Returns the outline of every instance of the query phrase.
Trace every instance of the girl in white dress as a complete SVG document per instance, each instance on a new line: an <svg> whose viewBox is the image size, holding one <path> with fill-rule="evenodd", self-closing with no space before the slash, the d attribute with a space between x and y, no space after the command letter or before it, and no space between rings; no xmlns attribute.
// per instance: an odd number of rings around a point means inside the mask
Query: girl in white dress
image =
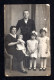
<svg viewBox="0 0 54 80"><path fill-rule="evenodd" d="M32 69L32 65L33 63L33 68L35 71L36 69L36 62L37 54L38 42L36 39L37 35L37 32L33 31L32 31L31 38L30 40L27 40L27 50L28 54L30 57L29 70L31 70Z"/></svg>
<svg viewBox="0 0 54 80"><path fill-rule="evenodd" d="M47 31L47 28L43 27L45 28L40 29L40 31L41 37L38 38L39 48L39 56L41 60L41 65L40 70L44 70L45 71L46 70L46 66L47 60L49 49L48 50L49 44L49 39L46 35Z"/></svg>

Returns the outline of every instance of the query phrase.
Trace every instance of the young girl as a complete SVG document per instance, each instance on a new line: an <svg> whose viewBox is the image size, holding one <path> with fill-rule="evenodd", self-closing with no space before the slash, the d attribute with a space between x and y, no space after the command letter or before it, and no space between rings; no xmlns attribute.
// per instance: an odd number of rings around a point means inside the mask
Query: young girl
<svg viewBox="0 0 54 80"><path fill-rule="evenodd" d="M29 69L30 71L32 68L32 63L33 65L33 69L36 70L36 62L37 54L38 42L36 39L37 35L37 32L33 31L32 31L31 35L31 39L29 40L27 40L27 47L28 53L30 57L30 63L29 66L30 64Z"/></svg>
<svg viewBox="0 0 54 80"><path fill-rule="evenodd" d="M40 70L44 70L45 72L46 68L46 62L47 64L46 60L47 62L48 50L49 52L48 48L49 46L48 45L49 41L48 43L49 38L46 36L47 30L47 28L43 27L45 28L40 29L40 33L41 35L38 40L39 42L38 41L39 45L39 53L41 61L41 65Z"/></svg>

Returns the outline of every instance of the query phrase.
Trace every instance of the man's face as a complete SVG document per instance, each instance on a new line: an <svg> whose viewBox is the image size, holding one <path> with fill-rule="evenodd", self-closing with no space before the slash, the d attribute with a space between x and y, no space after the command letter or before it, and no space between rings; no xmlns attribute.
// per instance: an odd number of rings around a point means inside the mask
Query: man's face
<svg viewBox="0 0 54 80"><path fill-rule="evenodd" d="M24 18L27 19L29 18L29 11L24 11Z"/></svg>

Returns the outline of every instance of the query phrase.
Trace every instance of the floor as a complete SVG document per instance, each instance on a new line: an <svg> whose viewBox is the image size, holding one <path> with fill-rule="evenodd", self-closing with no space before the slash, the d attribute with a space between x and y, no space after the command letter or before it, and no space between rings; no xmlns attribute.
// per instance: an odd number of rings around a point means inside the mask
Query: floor
<svg viewBox="0 0 54 80"><path fill-rule="evenodd" d="M35 71L34 72L32 68L32 70L28 70L29 69L25 68L27 71L27 75L26 73L23 73L19 71L11 71L8 69L5 70L5 76L9 77L10 76L50 76L51 74L51 64L50 66L51 61L50 58L48 58L47 63L47 70L45 71L39 71L39 69L37 65L37 70ZM38 59L38 63L37 64L41 61Z"/></svg>

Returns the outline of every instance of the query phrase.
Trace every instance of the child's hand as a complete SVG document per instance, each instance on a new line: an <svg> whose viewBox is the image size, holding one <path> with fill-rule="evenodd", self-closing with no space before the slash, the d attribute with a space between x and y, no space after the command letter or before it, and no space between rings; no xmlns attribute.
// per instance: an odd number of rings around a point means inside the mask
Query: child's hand
<svg viewBox="0 0 54 80"><path fill-rule="evenodd" d="M32 54L33 54L33 52L29 53Z"/></svg>
<svg viewBox="0 0 54 80"><path fill-rule="evenodd" d="M37 50L35 49L31 51L33 52L31 53L33 53Z"/></svg>
<svg viewBox="0 0 54 80"><path fill-rule="evenodd" d="M46 55L48 52L48 50L46 50Z"/></svg>
<svg viewBox="0 0 54 80"><path fill-rule="evenodd" d="M34 53L31 49L30 52L30 54L33 54Z"/></svg>
<svg viewBox="0 0 54 80"><path fill-rule="evenodd" d="M33 51L30 53L33 54L35 52Z"/></svg>

